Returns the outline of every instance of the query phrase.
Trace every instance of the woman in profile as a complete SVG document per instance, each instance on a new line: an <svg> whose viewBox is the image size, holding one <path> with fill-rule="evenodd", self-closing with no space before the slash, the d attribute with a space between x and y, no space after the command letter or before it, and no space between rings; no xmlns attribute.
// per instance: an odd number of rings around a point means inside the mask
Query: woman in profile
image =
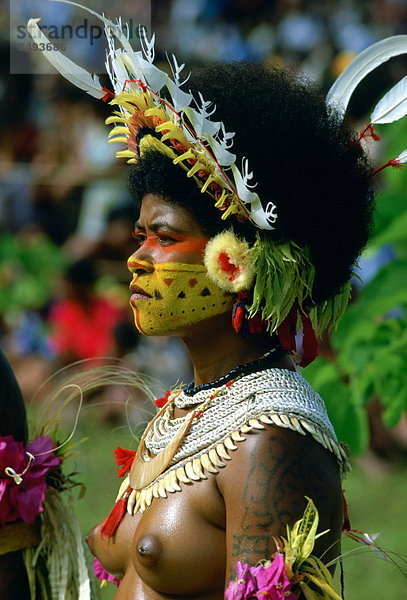
<svg viewBox="0 0 407 600"><path fill-rule="evenodd" d="M216 103L216 117L228 131L236 131L232 148L238 157L246 157L256 177L256 192L265 205L272 201L273 228L262 229L239 211L222 220L231 203L218 206L223 193L218 180L207 186L210 194L201 191L211 174L204 160L197 171L192 155L185 160L190 176L163 151L162 135L138 107L129 121L136 163L130 172L130 186L139 214L135 229L135 251L127 263L132 274L130 301L137 329L144 335L176 335L184 340L194 366L194 382L167 395L165 404L146 431L112 513L102 525L95 528L87 539L92 551L108 571L121 580L116 597L144 599L178 598L220 600L239 562L253 566L276 553L275 536L285 536L287 524L291 526L301 517L309 497L318 508L321 531L330 530L318 542L316 551L327 562L339 553L342 521L341 474L346 467L346 458L329 421L322 402L301 376L296 365L295 329L301 324L303 365L315 356L315 330L337 319L346 301L351 268L367 238L371 208L371 193L365 157L352 136L315 90L282 70L271 71L252 65L225 65L203 70L192 77L188 85ZM182 140L173 138L167 146L173 153ZM120 505L128 510L118 524L117 515Z"/></svg>
<svg viewBox="0 0 407 600"><path fill-rule="evenodd" d="M130 187L138 210L135 250L127 263L132 274L130 301L137 329L144 335L177 336L184 341L194 366L194 382L170 391L156 403L161 408L146 428L136 453L120 449L118 459L124 479L112 512L87 536L90 549L119 585L115 599L159 600L168 599L210 600L256 598L319 599L323 597L338 598L332 590L329 572L311 552L328 564L339 554L342 523L341 477L348 466L346 453L337 439L323 403L299 373L297 364L306 365L316 357L316 334L336 324L348 302L352 268L368 237L372 210L371 171L362 148L358 139L342 121L348 97L338 111L312 86L284 70L237 64L219 65L197 72L184 84L176 58L171 59L172 77L154 65L153 43L142 39L143 53L133 53L119 28L102 16L110 42L108 64L115 92L83 79L82 88L119 108L107 122L115 125L109 137L128 146L117 154L131 162ZM33 38L39 35L32 20L28 27ZM300 571L301 560L308 560L306 570ZM115 49L114 35L123 48Z"/></svg>

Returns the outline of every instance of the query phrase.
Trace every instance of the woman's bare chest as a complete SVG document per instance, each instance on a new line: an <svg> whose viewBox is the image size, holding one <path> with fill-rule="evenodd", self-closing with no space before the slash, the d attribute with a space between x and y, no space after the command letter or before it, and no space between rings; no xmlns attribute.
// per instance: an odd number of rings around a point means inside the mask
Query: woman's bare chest
<svg viewBox="0 0 407 600"><path fill-rule="evenodd" d="M132 598L135 591L139 586L163 595L182 596L206 595L210 596L217 590L223 591L225 562L225 513L223 501L212 476L207 480L181 486L183 491L153 501L152 505L142 514L126 515L113 538L106 538L100 535L99 525L92 531L87 541L92 551L108 571L120 577L126 576L123 583L125 587L130 586L128 598Z"/></svg>

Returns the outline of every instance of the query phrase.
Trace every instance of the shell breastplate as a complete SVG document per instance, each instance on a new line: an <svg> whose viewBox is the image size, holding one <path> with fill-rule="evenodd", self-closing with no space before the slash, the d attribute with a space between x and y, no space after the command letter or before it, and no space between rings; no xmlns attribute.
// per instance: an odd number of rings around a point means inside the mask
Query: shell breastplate
<svg viewBox="0 0 407 600"><path fill-rule="evenodd" d="M271 368L243 376L220 387L201 390L191 396L182 391L173 392L164 408L159 412L147 428L140 443L136 468L149 468L149 462L163 455L171 443L174 449L162 465L161 472L140 489L128 490L132 483L132 476L125 478L119 493L119 498L129 492L127 507L129 513L142 512L150 505L154 497L167 497L168 493L181 491L180 483L188 483L207 478L207 473L217 474L231 457L230 453L237 448L237 444L245 440L244 435L250 431L265 429L265 425L273 425L294 430L303 435L308 433L325 448L335 454L343 472L348 468L346 452L338 441L322 399L299 373L281 369ZM173 418L174 407L195 409L195 415L191 420L191 412L185 417ZM179 435L179 444L173 444Z"/></svg>

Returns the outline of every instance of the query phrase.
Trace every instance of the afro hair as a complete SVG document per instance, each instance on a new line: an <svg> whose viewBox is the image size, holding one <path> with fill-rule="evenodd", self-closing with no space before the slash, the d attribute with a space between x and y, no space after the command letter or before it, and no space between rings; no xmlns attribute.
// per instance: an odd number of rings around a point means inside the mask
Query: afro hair
<svg viewBox="0 0 407 600"><path fill-rule="evenodd" d="M269 236L276 244L290 240L308 251L315 270L315 276L312 297L315 305L337 294L350 276L352 267L368 239L373 209L373 193L366 156L352 133L333 110L326 106L324 97L316 87L283 68L270 69L254 64L237 63L224 65L216 65L194 72L187 84L196 97L198 91L216 104L215 119L223 121L227 131L236 132L232 150L237 156L238 165L243 157L247 157L257 185L256 190L264 206L271 200L276 206L278 217L275 231L260 231L260 236ZM209 196L201 193L196 183L185 176L185 172L160 153L153 151L146 153L131 170L129 180L131 193L138 205L146 193L153 193L188 210L210 237L233 224L234 231L253 243L257 229L250 223L241 224L231 216L226 222L220 219L220 213Z"/></svg>

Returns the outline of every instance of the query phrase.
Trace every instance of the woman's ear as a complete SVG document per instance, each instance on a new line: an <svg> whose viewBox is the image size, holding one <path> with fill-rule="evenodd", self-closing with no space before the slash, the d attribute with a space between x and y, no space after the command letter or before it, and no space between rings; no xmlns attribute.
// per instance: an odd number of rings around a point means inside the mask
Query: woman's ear
<svg viewBox="0 0 407 600"><path fill-rule="evenodd" d="M237 238L232 231L225 231L218 234L209 241L205 248L204 261L209 276L220 288L233 293L237 293L243 290L247 290L251 288L255 274L255 263L253 250L249 246L246 240Z"/></svg>

